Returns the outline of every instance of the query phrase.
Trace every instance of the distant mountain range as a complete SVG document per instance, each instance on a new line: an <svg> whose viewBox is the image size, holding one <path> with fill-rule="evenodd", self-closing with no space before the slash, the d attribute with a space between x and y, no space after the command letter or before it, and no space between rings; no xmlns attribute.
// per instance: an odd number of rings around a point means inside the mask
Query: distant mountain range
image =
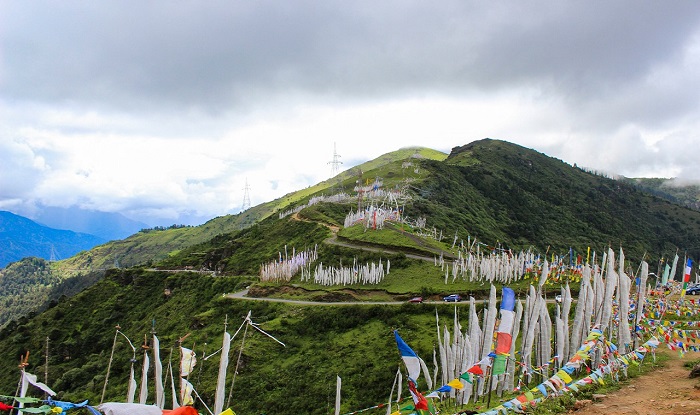
<svg viewBox="0 0 700 415"><path fill-rule="evenodd" d="M67 230L60 230L41 225L27 218L5 211L0 211L0 269L8 264L26 257L37 257L49 260L57 260L69 258L81 251L87 250L106 242L107 239L85 233L80 233Z"/></svg>
<svg viewBox="0 0 700 415"><path fill-rule="evenodd" d="M52 228L70 230L77 232L89 234L97 236L105 240L114 240L123 239L145 228L149 228L150 226L142 222L132 220L119 213L94 211L82 209L75 207L68 208L52 207L45 206L38 209L30 218L36 222Z"/></svg>

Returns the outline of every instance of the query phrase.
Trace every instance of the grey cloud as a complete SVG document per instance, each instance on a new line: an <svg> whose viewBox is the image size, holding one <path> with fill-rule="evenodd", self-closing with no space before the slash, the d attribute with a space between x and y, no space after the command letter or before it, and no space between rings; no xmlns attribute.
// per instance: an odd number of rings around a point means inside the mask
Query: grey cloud
<svg viewBox="0 0 700 415"><path fill-rule="evenodd" d="M436 3L412 1L206 1L0 2L0 106L13 128L0 132L0 200L37 197L29 192L43 182L47 168L84 173L79 166L63 166L61 155L30 148L9 140L25 127L60 133L61 140L96 131L106 136L151 136L184 139L217 139L251 119L269 121L280 112L295 112L282 100L351 106L359 101L387 101L428 96L477 99L532 92L533 107L553 110L534 120L512 121L504 113L502 133L518 143L523 136L570 134L583 142L576 144L565 142L546 149L533 139L531 146L550 155L627 175L642 173L641 166L663 167L685 163L679 175L700 178L700 172L687 150L697 145L700 76L697 71L700 36L700 1L656 2L620 1L554 2L537 0L525 3L448 0ZM88 197L91 204L107 204L138 215L174 217L173 197L144 196L112 202L104 195ZM228 178L261 161L247 153L232 163L222 177L172 184L182 194L219 187ZM656 135L676 131L654 146L645 145L644 130ZM47 121L41 115L54 109L76 117ZM79 116L94 111L96 122L83 122ZM49 197L64 198L67 189L59 189ZM465 137L457 146L480 137ZM357 162L346 158L344 167Z"/></svg>
<svg viewBox="0 0 700 415"><path fill-rule="evenodd" d="M14 99L51 100L58 102L88 101L93 105L110 103L126 108L136 106L219 111L230 106L244 107L265 97L293 92L361 98L382 94L399 95L438 90L451 95L471 90L534 84L571 98L614 94L617 84L633 83L643 77L655 63L679 54L699 21L700 2L655 3L623 2L534 2L525 3L442 2L438 5L421 2L259 2L107 2L17 3L6 6L8 12L3 19L4 75L0 91Z"/></svg>

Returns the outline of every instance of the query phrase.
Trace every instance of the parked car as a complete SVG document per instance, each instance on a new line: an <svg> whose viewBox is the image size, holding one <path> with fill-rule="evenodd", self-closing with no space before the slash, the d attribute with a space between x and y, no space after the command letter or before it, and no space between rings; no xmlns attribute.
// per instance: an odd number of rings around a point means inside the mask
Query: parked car
<svg viewBox="0 0 700 415"><path fill-rule="evenodd" d="M418 297L411 298L408 302L413 303L422 303L423 301L423 297L418 296Z"/></svg>
<svg viewBox="0 0 700 415"><path fill-rule="evenodd" d="M452 294L443 298L443 301L448 302L457 302L461 301L461 296L458 294Z"/></svg>
<svg viewBox="0 0 700 415"><path fill-rule="evenodd" d="M685 293L688 295L700 295L700 286L696 286L694 287L693 287L686 289Z"/></svg>

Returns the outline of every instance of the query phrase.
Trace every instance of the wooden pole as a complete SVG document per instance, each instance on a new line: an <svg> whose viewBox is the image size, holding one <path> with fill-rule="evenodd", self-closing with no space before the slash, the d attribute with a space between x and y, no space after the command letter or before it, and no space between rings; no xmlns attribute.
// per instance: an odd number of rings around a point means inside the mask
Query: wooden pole
<svg viewBox="0 0 700 415"><path fill-rule="evenodd" d="M228 396L227 401L226 407L230 407L230 400L231 402L233 388L238 371L241 358L247 334L248 328L250 324L249 316L250 318L250 311L246 319L246 326L244 331L244 335L242 341L237 361Z"/></svg>
<svg viewBox="0 0 700 415"><path fill-rule="evenodd" d="M100 403L101 405L104 401L107 386L109 378L114 354L116 346L116 343L120 327L116 326L115 334L111 351L110 359L108 363L108 366L101 397ZM47 338L47 350L48 348L48 336ZM48 350L47 352L47 360L48 358Z"/></svg>
<svg viewBox="0 0 700 415"><path fill-rule="evenodd" d="M44 378L44 382L47 386L48 384L48 369L49 349L49 338L47 335L46 339L45 348L45 357Z"/></svg>

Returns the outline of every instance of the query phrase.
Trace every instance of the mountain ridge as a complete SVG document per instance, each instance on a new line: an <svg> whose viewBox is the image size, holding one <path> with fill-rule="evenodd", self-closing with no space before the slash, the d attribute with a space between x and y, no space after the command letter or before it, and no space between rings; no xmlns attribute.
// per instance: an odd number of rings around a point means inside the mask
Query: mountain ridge
<svg viewBox="0 0 700 415"><path fill-rule="evenodd" d="M8 264L26 257L40 257L46 259L61 259L70 257L81 251L89 249L97 245L107 242L104 238L89 234L51 228L37 223L29 219L7 211L0 211L0 268L4 268Z"/></svg>

